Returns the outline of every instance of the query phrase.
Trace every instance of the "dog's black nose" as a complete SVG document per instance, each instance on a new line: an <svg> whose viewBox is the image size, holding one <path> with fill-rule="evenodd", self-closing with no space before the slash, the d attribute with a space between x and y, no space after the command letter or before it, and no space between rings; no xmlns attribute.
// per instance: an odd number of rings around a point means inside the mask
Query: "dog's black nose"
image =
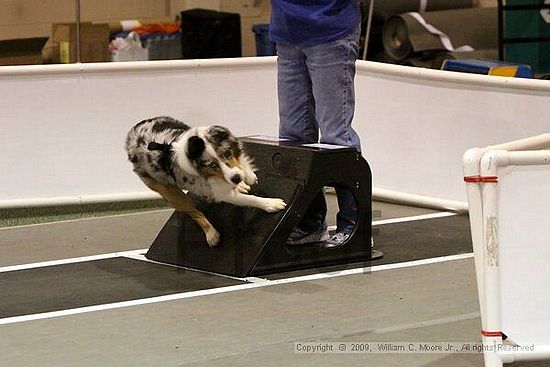
<svg viewBox="0 0 550 367"><path fill-rule="evenodd" d="M241 181L241 176L238 174L234 175L231 179L231 181L235 184L239 184Z"/></svg>

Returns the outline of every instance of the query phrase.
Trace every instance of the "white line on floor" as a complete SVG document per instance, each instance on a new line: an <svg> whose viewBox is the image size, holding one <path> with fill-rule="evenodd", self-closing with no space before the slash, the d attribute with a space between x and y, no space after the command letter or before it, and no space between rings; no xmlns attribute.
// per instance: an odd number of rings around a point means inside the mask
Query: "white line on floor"
<svg viewBox="0 0 550 367"><path fill-rule="evenodd" d="M67 264L83 262L113 258L120 257L128 257L134 255L143 253L147 251L147 249L141 249L135 250L121 252L117 252L97 255L88 256L56 260L40 262L17 265L2 267L0 269L0 273L20 270L24 270L36 268Z"/></svg>
<svg viewBox="0 0 550 367"><path fill-rule="evenodd" d="M373 226L389 224L406 222L422 220L439 218L453 216L458 215L458 213L452 212L437 212L439 213L434 213L407 217L386 219L371 222Z"/></svg>
<svg viewBox="0 0 550 367"><path fill-rule="evenodd" d="M434 213L422 215L406 217L392 218L382 220L374 221L372 222L372 226L375 226L389 224L399 223L422 220L439 218L452 216L459 215L455 212L437 212L439 213ZM332 231L336 230L336 226L334 225L328 227L328 231Z"/></svg>
<svg viewBox="0 0 550 367"><path fill-rule="evenodd" d="M260 282L266 279L254 277L249 277L241 278L237 277L214 272L186 267L173 264L164 263L146 258L145 255L146 250L142 253L137 253L127 254L123 255L124 257L136 260L148 262L165 266L168 266L183 269L221 277L247 282Z"/></svg>
<svg viewBox="0 0 550 367"><path fill-rule="evenodd" d="M422 328L444 324L447 324L461 321L465 321L480 318L480 312L475 312L473 313L465 314L446 317L416 322L417 323L403 324L382 328L377 329L370 331L378 334L383 334L392 332L403 331L413 329Z"/></svg>
<svg viewBox="0 0 550 367"><path fill-rule="evenodd" d="M266 280L253 283L248 283L211 289L168 295L135 300L70 309L29 315L10 317L0 319L0 325L16 323L35 320L39 320L79 314L142 305L197 297L257 288L278 285L325 279L356 274L366 274L393 269L398 269L440 263L465 259L473 257L473 253L464 254L440 257L400 263L360 268L288 278L273 280Z"/></svg>
<svg viewBox="0 0 550 367"><path fill-rule="evenodd" d="M138 212L102 216L98 216L79 218L56 221L15 226L0 227L0 231L15 230L25 228L37 227L42 226L59 224L70 223L81 221L86 221L106 219L117 218L128 216L142 215L147 214L152 214L164 212L173 212L173 209L168 208L166 209L162 209L146 210ZM437 213L407 217L389 219L377 221L373 221L371 225L377 225L418 220L442 217L456 215L459 213L447 212L439 212ZM333 226L329 228L335 229L335 226Z"/></svg>
<svg viewBox="0 0 550 367"><path fill-rule="evenodd" d="M59 265L105 259L124 256L128 257L132 255L138 255L147 252L147 249L139 249L130 251L102 254L90 256L70 258L64 259L16 265L0 267L0 273L5 272L30 269L42 267ZM412 221L430 219L457 215L457 213L447 212L436 213L423 215L397 218L383 220L372 222L373 226L394 223L408 222ZM119 215L116 216L136 215L148 213L152 213L152 211L147 212ZM254 281L254 279L248 280L245 278L237 278L240 280ZM90 219L101 219L99 218L87 218ZM144 260L144 258L140 258L137 260ZM158 212L165 210L153 211ZM37 224L41 226L45 224Z"/></svg>

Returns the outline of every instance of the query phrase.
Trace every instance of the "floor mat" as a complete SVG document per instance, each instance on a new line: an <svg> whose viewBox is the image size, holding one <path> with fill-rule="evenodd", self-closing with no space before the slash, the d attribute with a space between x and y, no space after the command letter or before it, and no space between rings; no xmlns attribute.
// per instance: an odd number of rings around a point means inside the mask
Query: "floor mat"
<svg viewBox="0 0 550 367"><path fill-rule="evenodd" d="M377 260L320 268L305 269L305 270L273 274L264 277L268 279L278 279L311 274L387 264L404 262L437 257L468 253L472 252L471 235L468 216L462 215L454 215L452 216L386 224L373 226L373 237L375 244L374 249L382 251L384 256Z"/></svg>
<svg viewBox="0 0 550 367"><path fill-rule="evenodd" d="M117 302L216 288L244 283L238 280L180 268L121 257L108 259L0 273L0 287L4 295L10 295L3 299L0 308L0 318L47 312ZM375 226L375 249L382 251L385 256L381 259L365 263L355 263L331 267L309 269L268 275L266 279L278 279L315 273L401 262L472 252L468 216L456 216L428 219Z"/></svg>
<svg viewBox="0 0 550 367"><path fill-rule="evenodd" d="M381 259L371 263L377 265L459 254L472 252L472 245L469 218L463 214L445 217L419 220L407 222L387 224L373 227L374 232L375 249L382 251L385 256Z"/></svg>
<svg viewBox="0 0 550 367"><path fill-rule="evenodd" d="M244 283L237 280L149 262L120 257L115 258L0 273L0 287L4 296L0 306L0 318L47 312L117 302L125 301L234 285Z"/></svg>

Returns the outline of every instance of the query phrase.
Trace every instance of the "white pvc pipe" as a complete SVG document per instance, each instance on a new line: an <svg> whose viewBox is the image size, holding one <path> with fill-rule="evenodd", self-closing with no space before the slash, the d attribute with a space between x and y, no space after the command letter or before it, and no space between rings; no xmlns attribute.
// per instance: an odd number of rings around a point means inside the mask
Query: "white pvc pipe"
<svg viewBox="0 0 550 367"><path fill-rule="evenodd" d="M550 150L531 150L533 151L513 152L508 152L506 159L506 165L539 165L550 164Z"/></svg>
<svg viewBox="0 0 550 367"><path fill-rule="evenodd" d="M484 326L484 330L490 332L500 332L502 323L501 320L500 298L499 238L498 207L497 209L498 195L497 182L486 182L481 185L482 199L483 247L482 245L484 271L483 275L484 279L484 292L483 296L486 309ZM497 161L503 157L506 151L489 151L483 155L480 164L480 174L482 177L497 176L498 166ZM487 367L501 367L502 363L494 352L487 352L484 356ZM482 336L482 342L486 345L498 345L502 344L502 336Z"/></svg>
<svg viewBox="0 0 550 367"><path fill-rule="evenodd" d="M478 290L478 296L480 307L482 329L485 329L486 310L485 299L484 267L483 244L483 219L481 185L475 182L466 182L466 187L469 210L469 217L472 241L476 274L476 278ZM479 163L483 154L484 150L479 148L474 148L467 151L463 157L463 169L464 177L475 177L480 175L479 167Z"/></svg>
<svg viewBox="0 0 550 367"><path fill-rule="evenodd" d="M500 332L502 324L500 298L501 289L500 278L499 255L500 247L498 213L498 192L497 181L480 184L468 183L468 196L471 207L470 217L475 217L475 222L472 226L472 233L476 263L483 330L491 332ZM550 150L517 151L493 150L483 149L472 149L465 153L464 160L464 168L465 176L476 176L475 161L479 162L477 176L498 178L499 167L514 165L531 165L550 164ZM498 352L498 346L502 344L502 336L482 336L483 345L494 347L492 351L484 351L485 367L502 367L504 363L550 359L550 346L542 346L533 351ZM498 145L494 147L513 149L531 149L537 147L548 147L550 140L550 134L544 134L539 136L522 140ZM481 187L481 198L478 191L474 186ZM480 208L474 201L482 203ZM478 223L484 224L481 229Z"/></svg>
<svg viewBox="0 0 550 367"><path fill-rule="evenodd" d="M7 66L0 68L0 78L18 76L39 76L72 73L129 73L143 71L165 71L197 69L223 69L261 67L272 67L276 65L276 56L254 57L215 59L174 60L123 62L94 63L43 65ZM516 78L470 74L431 69L410 67L361 60L357 60L356 65L357 74L365 75L371 74L381 77L417 79L423 82L429 81L446 83L451 82L459 85L491 87L522 90L532 93L537 91L550 92L550 83L543 80Z"/></svg>
<svg viewBox="0 0 550 367"><path fill-rule="evenodd" d="M214 69L218 70L238 68L270 67L276 64L276 57L261 57L213 59L173 60L149 61L123 62L93 63L67 64L41 65L9 66L3 66L0 70L0 78L7 77L42 76L81 73L79 74L94 73L128 73L148 71L165 71L203 69Z"/></svg>
<svg viewBox="0 0 550 367"><path fill-rule="evenodd" d="M7 66L0 68L0 79L7 78L38 78L56 75L67 74L75 78L92 74L129 74L147 71L160 71L169 74L177 70L219 70L238 69L263 68L271 70L276 64L276 57L261 57L259 58L239 58L195 60L179 60L115 63L97 63L54 65ZM545 81L529 80L521 80L514 78L493 77L400 66L357 60L357 74L373 75L378 78L397 79L405 78L417 80L421 83L432 82L445 84L451 82L456 84L487 86L499 88L527 90L535 94L539 91L550 92L550 83ZM104 195L84 195L80 196L26 199L19 198L0 200L0 208L54 205L64 205L86 203L96 203L126 200L143 200L143 193L131 194L114 194L108 193ZM382 189L373 189L374 197L383 200L446 210L463 211L467 210L467 204L463 202ZM72 188L73 192L78 192L78 188Z"/></svg>
<svg viewBox="0 0 550 367"><path fill-rule="evenodd" d="M517 140L504 143L487 147L483 149L484 151L495 150L517 151L522 150L530 150L550 148L550 133L546 133L539 135L535 136Z"/></svg>
<svg viewBox="0 0 550 367"><path fill-rule="evenodd" d="M490 151L484 154L480 162L480 172L482 176L498 176L498 169L501 167L513 165L519 165L523 166L528 165L539 165L550 164L550 150L514 151L510 152L503 150L493 150L495 151Z"/></svg>
<svg viewBox="0 0 550 367"><path fill-rule="evenodd" d="M40 198L30 199L8 200L0 201L0 209L9 209L33 207L62 206L72 205L91 204L148 200L160 199L159 195L152 192L136 192L134 193L128 193L97 195L87 195L64 197ZM443 210L448 210L461 213L468 212L468 203L457 201L414 194L379 188L373 188L372 192L372 196L374 200L389 202L422 207ZM476 175L475 170L464 175ZM471 217L471 220L475 219Z"/></svg>
<svg viewBox="0 0 550 367"><path fill-rule="evenodd" d="M118 202L153 200L161 198L157 193L144 191L143 192L97 195L62 197L11 200L6 200L0 201L0 209L10 209L34 207L45 207L75 205L86 204L96 204ZM448 210L458 212L464 212L468 210L468 203L400 192L392 190L373 188L373 199L382 201L443 210Z"/></svg>
<svg viewBox="0 0 550 367"><path fill-rule="evenodd" d="M414 194L379 188L372 188L372 198L376 200L388 202L422 207L443 210L448 210L456 212L468 212L468 204L465 202L450 200Z"/></svg>
<svg viewBox="0 0 550 367"><path fill-rule="evenodd" d="M486 328L485 322L487 313L485 302L485 268L484 263L485 259L483 250L484 238L482 196L480 183L472 182L466 182L466 186L469 210L469 216L473 248L475 265L477 277L478 295L481 313L482 329ZM467 151L463 157L463 172L465 177L475 177L481 175L480 168L480 162L484 153L492 149L505 150L513 150L536 149L550 146L550 134L547 133L536 136L491 146L484 148L474 148ZM519 157L523 157L525 152L513 152ZM540 161L544 162L545 158L543 156ZM530 158L534 154L528 154Z"/></svg>
<svg viewBox="0 0 550 367"><path fill-rule="evenodd" d="M498 230L497 213L497 187L495 183L484 183L466 182L470 212L470 220L481 315L482 329L488 331L500 331L501 326L500 317L500 286L498 262L493 266L487 255L487 229ZM550 133L539 136L502 144L482 149L478 148L471 149L466 152L463 159L464 177L489 176L498 177L498 167L512 165L527 165L550 164L550 150L509 152L505 151L487 151L491 148L530 149L549 146L550 140ZM484 353L485 365L489 367L501 367L503 362L508 363L518 361L550 359L550 349L545 346L539 348L534 352L503 352L499 353L489 352ZM483 345L493 346L496 351L503 340L499 337L488 337L482 336ZM497 246L498 252L498 237L497 242L491 244ZM483 185L483 195L481 190Z"/></svg>
<svg viewBox="0 0 550 367"><path fill-rule="evenodd" d="M149 192L125 193L113 194L97 195L77 196L63 197L41 198L0 201L0 209L16 209L23 208L46 207L67 206L74 205L95 204L99 204L119 202L127 202L149 200L161 199L161 196L151 191Z"/></svg>
<svg viewBox="0 0 550 367"><path fill-rule="evenodd" d="M485 323L487 312L485 302L485 268L484 264L485 260L484 252L484 218L482 203L482 195L480 183L472 182L467 182L466 186L469 210L469 216L473 248L475 265L477 277L478 295L480 305L482 329L487 329ZM465 177L475 177L481 175L480 168L480 162L484 153L492 149L503 150L522 150L543 148L550 146L550 133L504 143L483 148L474 148L467 151L463 157L463 172ZM531 152L514 152L515 156L522 157L527 153L529 158L534 156ZM546 158L543 157L539 159L544 162Z"/></svg>
<svg viewBox="0 0 550 367"><path fill-rule="evenodd" d="M416 79L422 82L441 82L446 83L451 82L458 85L490 87L520 90L527 91L531 93L537 91L550 92L550 86L548 81L543 80L482 75L432 69L404 66L400 65L398 66L390 64L358 60L356 64L357 75L367 75L371 74L380 77Z"/></svg>

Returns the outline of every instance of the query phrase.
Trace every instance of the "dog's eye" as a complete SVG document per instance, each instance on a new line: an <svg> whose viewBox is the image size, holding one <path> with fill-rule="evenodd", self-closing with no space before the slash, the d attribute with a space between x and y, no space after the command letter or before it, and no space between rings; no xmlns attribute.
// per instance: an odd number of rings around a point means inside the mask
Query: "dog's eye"
<svg viewBox="0 0 550 367"><path fill-rule="evenodd" d="M213 162L208 165L208 167L212 169L216 169L220 167L219 166L216 162Z"/></svg>

